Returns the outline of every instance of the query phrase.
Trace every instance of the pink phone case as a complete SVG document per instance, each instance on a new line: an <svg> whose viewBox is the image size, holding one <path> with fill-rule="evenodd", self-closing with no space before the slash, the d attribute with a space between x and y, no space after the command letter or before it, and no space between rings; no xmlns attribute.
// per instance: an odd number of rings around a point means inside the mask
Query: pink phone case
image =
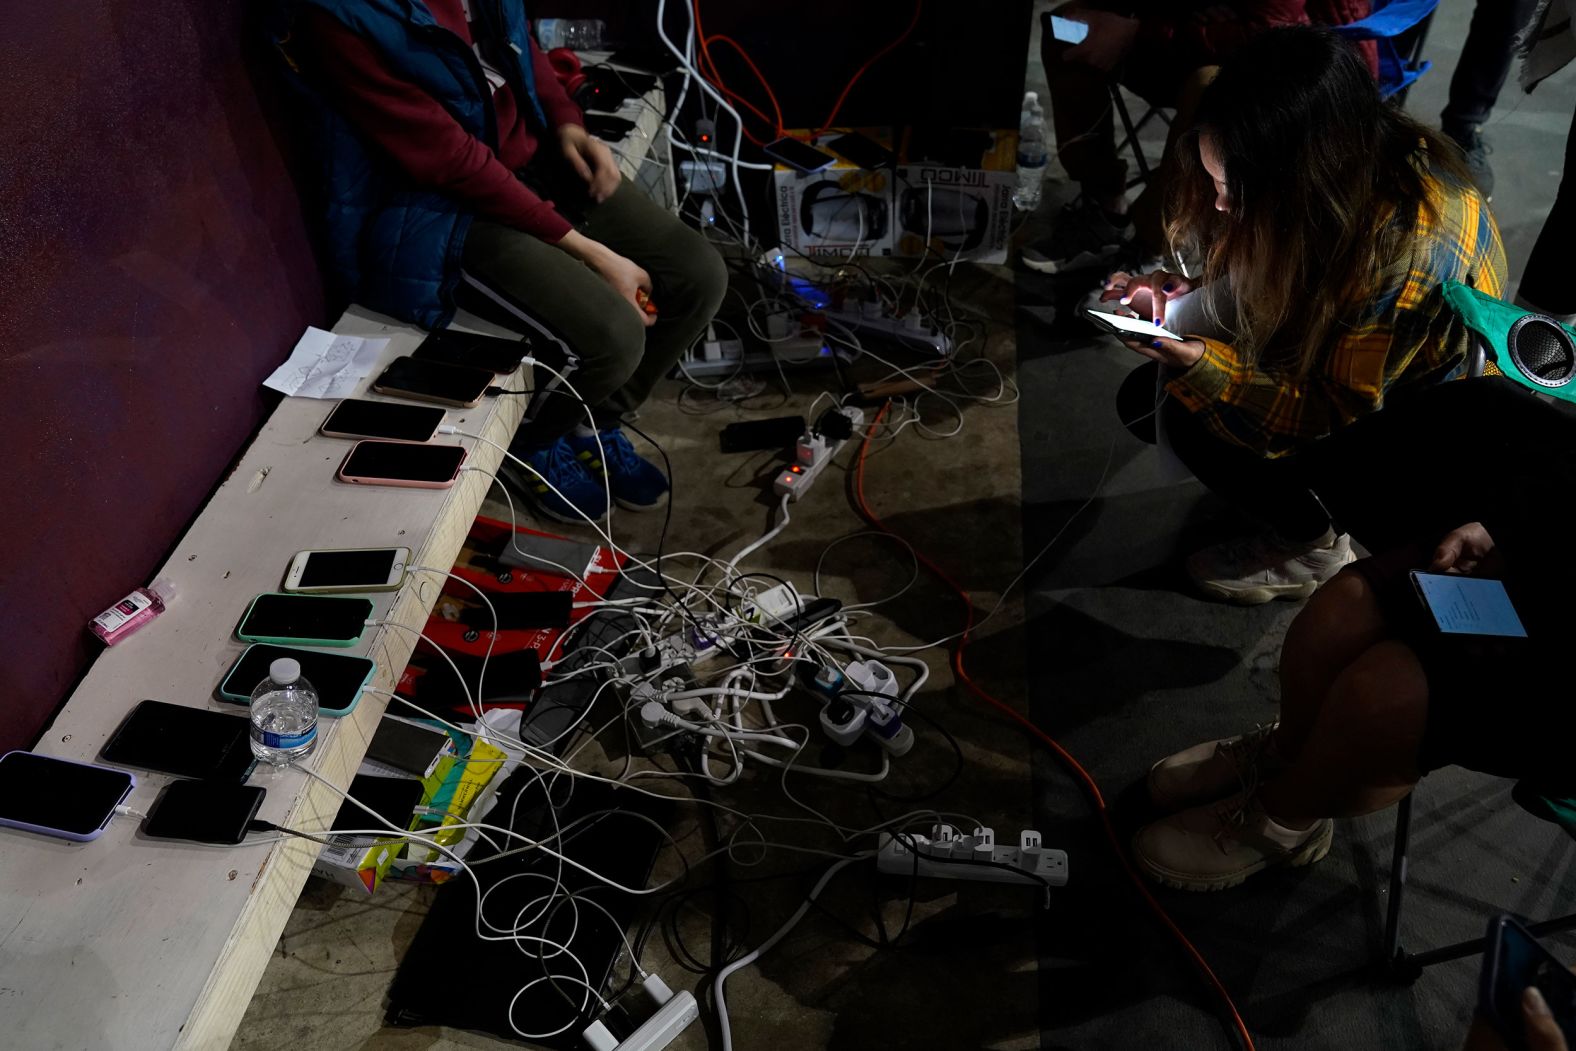
<svg viewBox="0 0 1576 1051"><path fill-rule="evenodd" d="M420 443L401 443L378 439L369 439L356 442L335 476L343 482L359 484L431 489L446 489L453 485L468 458L468 451L461 446L442 446L448 448L460 448L463 454L457 465L453 476L444 481L437 482L367 476L354 476L345 474L345 468L360 447L368 442L376 441L391 444L422 444Z"/></svg>

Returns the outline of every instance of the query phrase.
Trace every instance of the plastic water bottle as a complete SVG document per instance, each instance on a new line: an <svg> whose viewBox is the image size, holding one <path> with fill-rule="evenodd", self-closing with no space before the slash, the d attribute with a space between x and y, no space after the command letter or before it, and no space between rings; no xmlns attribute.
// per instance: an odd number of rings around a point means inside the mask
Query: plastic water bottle
<svg viewBox="0 0 1576 1051"><path fill-rule="evenodd" d="M1013 197L1014 206L1021 211L1033 211L1040 203L1048 157L1043 111L1036 92L1030 91L1025 94L1020 119L1020 135L1017 159L1017 182Z"/></svg>
<svg viewBox="0 0 1576 1051"><path fill-rule="evenodd" d="M604 21L596 19L563 19L536 19L535 26L539 46L544 50L563 47L578 51L595 50L601 48L604 31Z"/></svg>
<svg viewBox="0 0 1576 1051"><path fill-rule="evenodd" d="M312 752L317 744L318 693L302 676L299 662L290 658L278 658L271 663L268 677L253 690L251 696L251 750L258 759L276 766L283 766Z"/></svg>

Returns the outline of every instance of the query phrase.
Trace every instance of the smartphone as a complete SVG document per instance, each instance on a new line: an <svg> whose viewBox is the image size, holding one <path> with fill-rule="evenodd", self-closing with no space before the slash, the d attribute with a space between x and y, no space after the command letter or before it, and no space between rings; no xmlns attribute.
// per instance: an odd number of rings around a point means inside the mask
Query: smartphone
<svg viewBox="0 0 1576 1051"><path fill-rule="evenodd" d="M264 787L193 780L181 780L170 783L155 801L142 827L142 832L152 838L185 840L213 844L234 845L243 841L263 802L266 792Z"/></svg>
<svg viewBox="0 0 1576 1051"><path fill-rule="evenodd" d="M454 484L468 453L462 446L445 444L417 444L365 439L354 446L336 473L339 480L349 483L437 489L447 488Z"/></svg>
<svg viewBox="0 0 1576 1051"><path fill-rule="evenodd" d="M220 699L231 703L248 704L253 690L268 677L270 665L278 658L288 657L299 661L302 675L318 693L320 716L341 717L353 711L376 670L375 661L365 657L269 644L254 644L246 649L226 674L216 692Z"/></svg>
<svg viewBox="0 0 1576 1051"><path fill-rule="evenodd" d="M1498 580L1451 574L1436 574L1413 571L1411 575L1414 588L1442 633L1510 638L1527 638L1527 633L1502 582Z"/></svg>
<svg viewBox="0 0 1576 1051"><path fill-rule="evenodd" d="M488 597L492 607L478 601L468 602L459 615L459 622L481 631L494 630L493 618L496 613L498 631L538 628L568 628L572 612L574 595L571 591L530 591L493 594Z"/></svg>
<svg viewBox="0 0 1576 1051"><path fill-rule="evenodd" d="M378 724L366 752L366 759L410 774L417 778L424 778L429 774L448 738L444 733L400 719L385 717Z"/></svg>
<svg viewBox="0 0 1576 1051"><path fill-rule="evenodd" d="M1086 308L1086 315L1099 327L1119 338L1153 338L1157 337L1181 340L1185 338L1148 320Z"/></svg>
<svg viewBox="0 0 1576 1051"><path fill-rule="evenodd" d="M346 438L373 438L407 442L425 442L431 440L447 415L442 408L360 399L347 399L339 403L320 427L323 436Z"/></svg>
<svg viewBox="0 0 1576 1051"><path fill-rule="evenodd" d="M388 823L403 828L410 827L416 806L421 804L425 787L422 781L412 778L392 777L358 774L353 779L347 792L349 798L343 802L330 827L330 832L378 828L379 822L350 799L369 807Z"/></svg>
<svg viewBox="0 0 1576 1051"><path fill-rule="evenodd" d="M791 449L799 438L806 433L806 422L803 416L785 416L768 419L733 422L725 426L719 434L720 450L725 453L766 450L782 451Z"/></svg>
<svg viewBox="0 0 1576 1051"><path fill-rule="evenodd" d="M372 384L372 390L380 393L464 408L475 407L498 377L490 370L404 356L395 359Z"/></svg>
<svg viewBox="0 0 1576 1051"><path fill-rule="evenodd" d="M863 169L872 171L895 167L896 157L893 152L876 141L861 133L853 132L841 136L827 143L827 148L831 151Z"/></svg>
<svg viewBox="0 0 1576 1051"><path fill-rule="evenodd" d="M246 777L255 762L249 743L250 725L247 717L154 700L143 700L133 709L101 750L100 757L104 762L191 778L238 781Z"/></svg>
<svg viewBox="0 0 1576 1051"><path fill-rule="evenodd" d="M1542 994L1567 1043L1576 1047L1576 975L1540 944L1528 930L1509 915L1499 915L1490 921L1480 978L1479 1009L1513 1051L1523 1051L1528 1046L1525 1037L1521 999L1526 988L1536 986Z"/></svg>
<svg viewBox="0 0 1576 1051"><path fill-rule="evenodd" d="M373 610L373 602L368 599L347 597L266 593L255 597L235 633L242 641L339 647L351 647L359 641Z"/></svg>
<svg viewBox="0 0 1576 1051"><path fill-rule="evenodd" d="M93 764L55 758L18 750L0 756L0 825L80 842L95 840L113 816L115 808L128 797L137 781L131 773Z"/></svg>
<svg viewBox="0 0 1576 1051"><path fill-rule="evenodd" d="M461 332L449 329L431 331L411 356L416 359L489 370L497 376L507 376L515 371L532 348L531 342L522 338L505 338Z"/></svg>
<svg viewBox="0 0 1576 1051"><path fill-rule="evenodd" d="M364 549L323 549L298 552L292 560L283 585L285 592L316 593L386 591L396 590L403 584L411 557L411 549L404 547Z"/></svg>
<svg viewBox="0 0 1576 1051"><path fill-rule="evenodd" d="M577 578L585 576L597 555L599 549L595 544L563 538L526 533L512 533L504 538L497 559L502 565L522 568L561 576L567 574Z"/></svg>
<svg viewBox="0 0 1576 1051"><path fill-rule="evenodd" d="M806 174L820 171L835 163L836 157L796 139L784 137L769 143L762 147L764 153L785 166Z"/></svg>
<svg viewBox="0 0 1576 1051"><path fill-rule="evenodd" d="M1089 27L1087 23L1054 15L1051 19L1052 34L1054 39L1070 44L1079 44L1088 36Z"/></svg>

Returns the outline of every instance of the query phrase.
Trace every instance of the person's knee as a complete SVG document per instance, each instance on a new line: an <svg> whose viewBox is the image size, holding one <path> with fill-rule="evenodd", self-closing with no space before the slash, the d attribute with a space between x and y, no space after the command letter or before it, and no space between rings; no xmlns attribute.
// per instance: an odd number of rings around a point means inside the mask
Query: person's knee
<svg viewBox="0 0 1576 1051"><path fill-rule="evenodd" d="M691 301L689 305L691 312L698 317L708 321L716 314L727 291L729 279L728 269L721 255L709 244L702 244L687 267Z"/></svg>
<svg viewBox="0 0 1576 1051"><path fill-rule="evenodd" d="M1415 723L1419 730L1427 707L1428 687L1427 677L1417 653L1401 641L1391 640L1374 645L1341 673L1332 689L1331 701L1351 720L1371 725L1387 736Z"/></svg>
<svg viewBox="0 0 1576 1051"><path fill-rule="evenodd" d="M621 302L599 312L584 325L573 349L580 360L579 371L598 396L616 389L626 381L639 364L645 347L646 329L633 307ZM581 386L571 374L570 382ZM586 398L594 400L593 395L587 392Z"/></svg>

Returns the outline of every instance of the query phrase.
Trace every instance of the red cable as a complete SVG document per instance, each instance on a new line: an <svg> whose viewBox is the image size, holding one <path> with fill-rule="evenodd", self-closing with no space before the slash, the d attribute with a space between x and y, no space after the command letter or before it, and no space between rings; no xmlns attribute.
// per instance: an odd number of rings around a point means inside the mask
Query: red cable
<svg viewBox="0 0 1576 1051"><path fill-rule="evenodd" d="M764 114L753 106L749 106L761 119L773 124L775 137L782 138L784 131L780 105L768 82L757 66L739 43L731 37L718 34L705 39L706 44L719 41L730 45L740 56L765 90L774 114L774 118L767 118Z"/></svg>
<svg viewBox="0 0 1576 1051"><path fill-rule="evenodd" d="M902 44L910 35L918 24L923 6L923 0L916 0L913 16L909 24L902 34L875 54L858 69L839 95L829 115L815 134L819 135L834 124L836 117L850 92L865 72L884 56Z"/></svg>
<svg viewBox="0 0 1576 1051"><path fill-rule="evenodd" d="M732 101L751 112L764 122L771 124L778 130L781 126L780 118L775 122L751 102L729 88L722 79L709 50L709 42L720 37L705 35L701 19L700 0L692 0L692 17L694 32L700 47L696 67L702 76ZM725 38L742 55L766 88L775 109L776 99L769 86L740 46L729 38ZM749 141L758 147L765 145L745 128L741 120L739 129Z"/></svg>
<svg viewBox="0 0 1576 1051"><path fill-rule="evenodd" d="M1112 823L1107 806L1096 782L1084 767L1054 739L1027 718L976 684L967 672L962 658L975 622L975 608L969 595L939 566L909 542L917 560L959 596L966 607L965 626L951 657L951 665L959 681L975 696L996 708L1049 748L1082 785L1100 819L1108 841L1124 870L1153 913L1189 955L1198 970L1226 1006L1247 1051L1256 1051L1251 1035L1228 991L1201 954L1155 899L1144 880L1130 862ZM866 502L863 487L865 463L872 439L890 407L890 401L883 404L873 420L862 441L854 472L854 493L857 511L871 526L889 535L908 541L878 518Z"/></svg>

